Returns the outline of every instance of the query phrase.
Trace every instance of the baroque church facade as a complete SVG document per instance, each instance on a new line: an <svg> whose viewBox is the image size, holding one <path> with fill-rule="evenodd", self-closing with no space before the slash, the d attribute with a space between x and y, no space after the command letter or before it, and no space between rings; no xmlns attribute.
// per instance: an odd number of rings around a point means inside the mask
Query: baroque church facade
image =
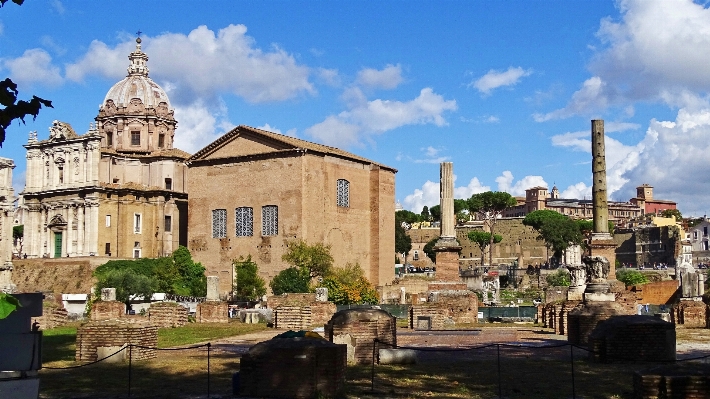
<svg viewBox="0 0 710 399"><path fill-rule="evenodd" d="M169 254L181 244L187 245L187 219L186 160L190 154L172 147L177 123L166 92L148 76L147 55L142 52L140 37L134 51L129 56L128 75L109 90L89 131L78 135L68 123L54 121L47 139L39 140L36 133L32 133L25 147L27 151L26 186L22 193L24 232L24 254L27 258L93 256L128 258L135 257L157 257Z"/></svg>

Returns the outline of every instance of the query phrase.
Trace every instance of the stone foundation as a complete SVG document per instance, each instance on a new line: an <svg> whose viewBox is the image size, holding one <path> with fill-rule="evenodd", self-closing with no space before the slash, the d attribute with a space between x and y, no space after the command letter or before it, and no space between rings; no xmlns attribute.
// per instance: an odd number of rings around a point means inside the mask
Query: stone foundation
<svg viewBox="0 0 710 399"><path fill-rule="evenodd" d="M228 312L228 304L225 302L219 302L215 301L213 302L202 302L197 304L196 313L196 321L199 323L229 323Z"/></svg>
<svg viewBox="0 0 710 399"><path fill-rule="evenodd" d="M687 300L683 300L673 308L671 312L671 319L673 323L687 327L695 327L704 328L708 327L708 305L700 301Z"/></svg>
<svg viewBox="0 0 710 399"><path fill-rule="evenodd" d="M42 331L65 325L69 320L67 311L61 304L59 305L53 302L49 302L45 301L43 304L43 312L42 316L30 319L32 324L37 323Z"/></svg>
<svg viewBox="0 0 710 399"><path fill-rule="evenodd" d="M694 363L690 364L675 365L644 371L638 371L634 373L633 380L634 393L633 398L638 399L676 398L699 399L710 399L710 365Z"/></svg>
<svg viewBox="0 0 710 399"><path fill-rule="evenodd" d="M569 311L567 318L568 326L566 330L568 338L568 342L572 344L584 346L588 345L588 339L590 334L597 326L599 322L606 320L613 316L629 315L621 306L614 302L589 302Z"/></svg>
<svg viewBox="0 0 710 399"><path fill-rule="evenodd" d="M337 312L325 327L325 334L330 343L342 336L349 335L349 339L353 346L353 361L360 364L371 364L373 355L374 340L378 339L378 348L395 348L397 344L396 339L396 318L385 311L378 309L348 309Z"/></svg>
<svg viewBox="0 0 710 399"><path fill-rule="evenodd" d="M280 306L274 310L274 327L278 329L299 330L306 330L310 328L312 324L311 306Z"/></svg>
<svg viewBox="0 0 710 399"><path fill-rule="evenodd" d="M132 360L139 360L155 358L158 350L152 348L157 348L157 339L158 327L147 322L128 320L111 320L91 321L81 326L77 330L76 353L76 361L97 361L97 347L120 347L126 344L140 345L146 348L133 347L132 352ZM128 357L127 351L124 356Z"/></svg>
<svg viewBox="0 0 710 399"><path fill-rule="evenodd" d="M430 293L429 296L430 301L424 303L411 305L408 315L408 323L411 329L430 329L439 330L452 327L458 324L470 324L477 323L478 317L478 299L475 293L466 290L464 291L445 291Z"/></svg>
<svg viewBox="0 0 710 399"><path fill-rule="evenodd" d="M450 281L457 282L461 280L459 274L459 257L458 252L461 248L456 246L454 250L449 250L446 248L439 248L435 247L436 255L436 270L435 275L437 280L444 281Z"/></svg>
<svg viewBox="0 0 710 399"><path fill-rule="evenodd" d="M151 304L148 310L148 317L150 322L155 325L162 328L171 327L180 327L188 323L188 309L174 302L158 302Z"/></svg>
<svg viewBox="0 0 710 399"><path fill-rule="evenodd" d="M588 339L591 359L600 362L672 362L676 360L676 336L674 324L666 322L657 317L633 315L634 316L613 316L606 320L600 321L597 326L590 334Z"/></svg>
<svg viewBox="0 0 710 399"><path fill-rule="evenodd" d="M310 307L311 318L309 324L306 328L313 326L324 326L332 317L336 313L337 309L336 305L332 302L328 302L316 301L316 294L302 294L290 293L279 296L272 296L267 298L267 308L274 309L284 306L293 307Z"/></svg>
<svg viewBox="0 0 710 399"><path fill-rule="evenodd" d="M307 338L275 338L253 346L240 360L240 396L257 397L296 398L339 397L345 381L346 357L346 345L337 345L321 339Z"/></svg>
<svg viewBox="0 0 710 399"><path fill-rule="evenodd" d="M540 316L540 320L544 327L554 329L555 333L561 335L568 335L568 322L567 318L570 311L582 305L582 301L565 301L563 302L549 303L543 306L538 307L538 311Z"/></svg>
<svg viewBox="0 0 710 399"><path fill-rule="evenodd" d="M90 321L109 320L118 319L124 317L126 308L125 304L121 302L117 301L97 301L92 304L90 315Z"/></svg>

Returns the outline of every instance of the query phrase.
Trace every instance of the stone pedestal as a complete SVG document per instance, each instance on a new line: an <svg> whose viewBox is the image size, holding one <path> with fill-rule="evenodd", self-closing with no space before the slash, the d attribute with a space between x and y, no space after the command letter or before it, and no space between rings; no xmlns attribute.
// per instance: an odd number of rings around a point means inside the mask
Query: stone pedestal
<svg viewBox="0 0 710 399"><path fill-rule="evenodd" d="M206 284L207 288L206 289L206 297L207 301L220 301L219 294L219 276L207 276L206 279L207 283Z"/></svg>
<svg viewBox="0 0 710 399"><path fill-rule="evenodd" d="M433 248L436 253L436 279L442 281L460 281L459 270L459 252L461 248L455 240L454 240L451 246L438 246L439 243Z"/></svg>
<svg viewBox="0 0 710 399"><path fill-rule="evenodd" d="M567 327L568 342L575 345L587 346L591 332L596 328L599 322L606 320L614 316L628 315L622 306L612 301L600 301L598 302L590 301L570 311L567 316L568 329Z"/></svg>
<svg viewBox="0 0 710 399"><path fill-rule="evenodd" d="M12 262L8 261L1 265L0 266L0 292L12 293L16 290L16 285L12 283L12 276L13 266Z"/></svg>
<svg viewBox="0 0 710 399"><path fill-rule="evenodd" d="M607 279L610 280L616 280L615 269L616 255L615 251L618 245L613 240L610 234L606 233L593 233L592 238L589 244L590 252L592 257L601 256L605 257L609 262L609 271Z"/></svg>

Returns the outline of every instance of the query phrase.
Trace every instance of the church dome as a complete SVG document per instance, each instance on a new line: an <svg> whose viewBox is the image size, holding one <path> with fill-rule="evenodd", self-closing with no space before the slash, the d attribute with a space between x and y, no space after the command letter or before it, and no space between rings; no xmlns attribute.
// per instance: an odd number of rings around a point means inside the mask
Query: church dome
<svg viewBox="0 0 710 399"><path fill-rule="evenodd" d="M169 110L173 110L166 93L158 84L148 77L148 69L146 65L148 57L141 49L141 39L138 37L136 48L129 56L130 63L127 77L115 84L108 92L101 106L102 109L107 106L108 102L112 102L111 106L120 107L125 107L129 105L133 99L140 99L145 108L157 108L160 103L164 103Z"/></svg>

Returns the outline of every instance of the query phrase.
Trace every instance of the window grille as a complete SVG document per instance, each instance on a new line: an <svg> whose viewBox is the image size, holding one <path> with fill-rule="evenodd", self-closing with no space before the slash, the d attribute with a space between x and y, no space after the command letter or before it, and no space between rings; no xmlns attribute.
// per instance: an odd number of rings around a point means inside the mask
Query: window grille
<svg viewBox="0 0 710 399"><path fill-rule="evenodd" d="M226 238L226 209L217 209L212 211L212 234L213 238Z"/></svg>
<svg viewBox="0 0 710 399"><path fill-rule="evenodd" d="M262 207L262 236L273 236L278 235L278 207L273 205L270 205Z"/></svg>
<svg viewBox="0 0 710 399"><path fill-rule="evenodd" d="M253 208L249 207L240 207L235 209L236 232L236 236L253 236Z"/></svg>
<svg viewBox="0 0 710 399"><path fill-rule="evenodd" d="M337 179L337 206L344 207L349 207L349 181L342 179Z"/></svg>

